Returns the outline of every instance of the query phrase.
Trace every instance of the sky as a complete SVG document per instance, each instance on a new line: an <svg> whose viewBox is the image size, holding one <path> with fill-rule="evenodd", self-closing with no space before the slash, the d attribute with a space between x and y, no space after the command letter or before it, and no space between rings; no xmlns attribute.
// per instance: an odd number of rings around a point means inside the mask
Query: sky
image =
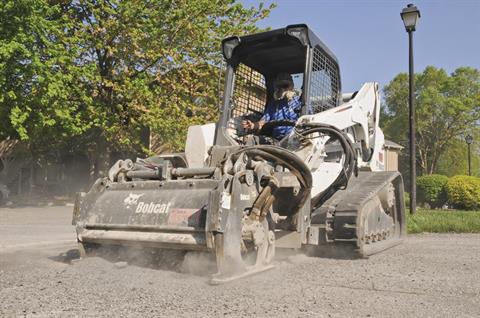
<svg viewBox="0 0 480 318"><path fill-rule="evenodd" d="M270 1L264 0L265 4L276 3L277 7L271 12L270 16L258 23L259 27L279 28L291 24L306 23L317 35L336 55L340 64L343 92L352 92L358 90L364 82L377 81L383 87L399 73L408 71L408 36L400 16L401 9L413 1L381 0L296 0L280 0ZM461 66L480 68L480 0L418 0L413 2L421 12L421 17L414 34L414 63L416 72L421 72L429 65L445 69L449 73ZM247 6L257 6L260 1L243 0L239 1Z"/></svg>

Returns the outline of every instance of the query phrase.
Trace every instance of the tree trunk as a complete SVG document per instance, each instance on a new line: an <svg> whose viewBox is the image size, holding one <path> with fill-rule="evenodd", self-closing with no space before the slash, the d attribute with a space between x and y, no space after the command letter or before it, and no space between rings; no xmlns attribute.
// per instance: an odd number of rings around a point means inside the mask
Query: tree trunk
<svg viewBox="0 0 480 318"><path fill-rule="evenodd" d="M89 165L89 169L90 183L93 183L97 179L106 175L109 168L111 164L110 161L110 156L111 150L106 141L102 136L97 138L96 147L90 152L89 159L90 160Z"/></svg>
<svg viewBox="0 0 480 318"><path fill-rule="evenodd" d="M420 161L421 175L425 175L428 174L428 156L426 152L422 151L421 147L418 148L420 148L418 152L419 152Z"/></svg>

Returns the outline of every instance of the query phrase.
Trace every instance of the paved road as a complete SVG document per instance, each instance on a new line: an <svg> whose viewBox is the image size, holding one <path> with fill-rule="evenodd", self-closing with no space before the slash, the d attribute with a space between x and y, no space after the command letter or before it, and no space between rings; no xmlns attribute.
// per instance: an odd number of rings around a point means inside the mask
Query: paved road
<svg viewBox="0 0 480 318"><path fill-rule="evenodd" d="M480 235L426 235L411 236L402 245L365 260L344 260L311 258L301 255L283 257L276 261L276 268L263 274L222 286L211 286L207 284L208 277L134 265L120 266L100 258L91 258L77 262L70 262L77 256L70 221L70 208L57 208L0 209L0 316L65 317L128 317L151 316L164 317L243 316L312 317L478 317L480 313ZM189 266L198 267L205 263L206 259L191 257Z"/></svg>
<svg viewBox="0 0 480 318"><path fill-rule="evenodd" d="M75 233L74 229L71 225L72 213L73 207L59 206L54 207L26 208L0 208L0 251L15 250L24 247L35 247L57 243L66 243L75 241Z"/></svg>

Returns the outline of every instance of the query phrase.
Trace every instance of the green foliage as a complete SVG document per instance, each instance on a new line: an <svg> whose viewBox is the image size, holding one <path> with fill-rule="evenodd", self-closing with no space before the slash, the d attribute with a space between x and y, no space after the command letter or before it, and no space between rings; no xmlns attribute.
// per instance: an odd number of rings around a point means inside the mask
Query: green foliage
<svg viewBox="0 0 480 318"><path fill-rule="evenodd" d="M448 177L441 175L434 174L430 175L421 176L418 178L416 183L418 196L417 198L419 203L423 204L427 203L432 208L440 208L446 203L447 199L447 195L446 186L448 181Z"/></svg>
<svg viewBox="0 0 480 318"><path fill-rule="evenodd" d="M475 130L475 124L480 118L480 70L468 67L460 67L451 74L447 74L443 69L439 69L429 65L422 73L415 75L415 96L417 132L416 136L417 144L417 162L422 175L435 173L442 156L447 155L447 150L467 132ZM385 106L383 113L383 125L386 138L396 142L405 147L400 164L408 158L408 74L400 73L384 88ZM404 173L408 171L404 163L399 166Z"/></svg>
<svg viewBox="0 0 480 318"><path fill-rule="evenodd" d="M404 194L404 198L405 206L408 207L410 206L410 195L409 193L405 191Z"/></svg>
<svg viewBox="0 0 480 318"><path fill-rule="evenodd" d="M444 211L434 210L418 209L416 213L412 215L407 212L407 232L410 234L427 232L428 233L480 233L480 211L464 211L454 210Z"/></svg>
<svg viewBox="0 0 480 318"><path fill-rule="evenodd" d="M106 0L57 1L53 0L5 0L0 3L0 119L0 138L20 138L28 142L34 152L48 156L56 156L61 153L75 151L86 152L95 164L103 153L107 157L111 150L145 152L149 130L159 134L161 142L173 150L179 150L183 147L186 130L189 125L215 121L217 116L219 72L221 64L220 39L230 35L257 32L256 22L268 15L273 6L265 8L261 2L258 7L247 8L233 0L134 0L130 1ZM194 116L186 116L188 109Z"/></svg>
<svg viewBox="0 0 480 318"><path fill-rule="evenodd" d="M456 208L461 208L471 210L480 208L480 178L472 176L460 176L455 176L449 179L447 186L448 202L452 204Z"/></svg>
<svg viewBox="0 0 480 318"><path fill-rule="evenodd" d="M77 55L75 47L71 47L73 41L63 33L74 25L63 13L61 4L52 5L47 1L21 0L23 1L2 1L0 8L0 77L0 138L15 137L31 143L31 148L35 153L41 149L60 147L66 143L65 137L85 133L91 126L82 108L91 99L82 92L82 84L76 79L85 75L85 69L71 62Z"/></svg>
<svg viewBox="0 0 480 318"><path fill-rule="evenodd" d="M437 171L440 174L444 174L450 177L456 175L463 175L468 174L468 154L467 145L464 139L464 136L460 136L454 139L439 160ZM472 175L480 177L480 142L475 142L480 140L480 127L472 129L471 133L474 137L474 142L471 146L471 169Z"/></svg>

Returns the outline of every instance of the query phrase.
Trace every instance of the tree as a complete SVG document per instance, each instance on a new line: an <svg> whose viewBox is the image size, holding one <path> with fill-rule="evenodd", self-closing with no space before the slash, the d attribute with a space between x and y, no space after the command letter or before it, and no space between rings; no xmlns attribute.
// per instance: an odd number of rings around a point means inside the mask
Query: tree
<svg viewBox="0 0 480 318"><path fill-rule="evenodd" d="M474 68L464 67L459 68L449 75L442 69L429 66L422 73L415 75L415 91L416 119L417 161L421 174L431 174L437 171L439 161L453 143L466 132L474 129L476 123L480 118L480 71ZM408 76L402 72L394 78L384 89L385 104L383 125L386 137L402 145L408 150Z"/></svg>
<svg viewBox="0 0 480 318"><path fill-rule="evenodd" d="M163 143L173 150L180 150L183 146L186 129L190 124L215 120L218 102L218 71L221 61L220 40L228 35L257 32L256 22L267 16L273 6L266 8L261 4L257 7L246 8L234 0L123 0L80 0L74 1L42 0L8 0L1 3L0 44L0 119L7 124L0 129L0 136L18 137L26 141L38 154L51 155L56 148L59 153L75 151L86 153L92 164L92 171L96 175L112 157L112 152L126 152L143 153L147 151L145 136L150 128L158 133Z"/></svg>
<svg viewBox="0 0 480 318"><path fill-rule="evenodd" d="M54 154L56 149L60 149L66 145L65 137L81 134L90 128L88 118L81 110L88 102L88 97L82 92L82 88L75 78L84 76L85 72L81 67L72 63L76 56L76 52L64 34L64 29L69 27L73 23L64 17L60 6L49 6L45 1L23 1L7 1L0 3L0 16L2 17L0 25L0 119L2 123L0 127L0 139L11 137L29 141L29 146L34 156L42 155L47 156Z"/></svg>
<svg viewBox="0 0 480 318"><path fill-rule="evenodd" d="M468 175L468 156L467 145L463 136L459 136L453 140L451 144L440 158L438 164L436 173L442 174L450 177L456 175ZM477 127L470 132L474 137L474 142L471 146L471 165L472 175L480 177L480 127Z"/></svg>

